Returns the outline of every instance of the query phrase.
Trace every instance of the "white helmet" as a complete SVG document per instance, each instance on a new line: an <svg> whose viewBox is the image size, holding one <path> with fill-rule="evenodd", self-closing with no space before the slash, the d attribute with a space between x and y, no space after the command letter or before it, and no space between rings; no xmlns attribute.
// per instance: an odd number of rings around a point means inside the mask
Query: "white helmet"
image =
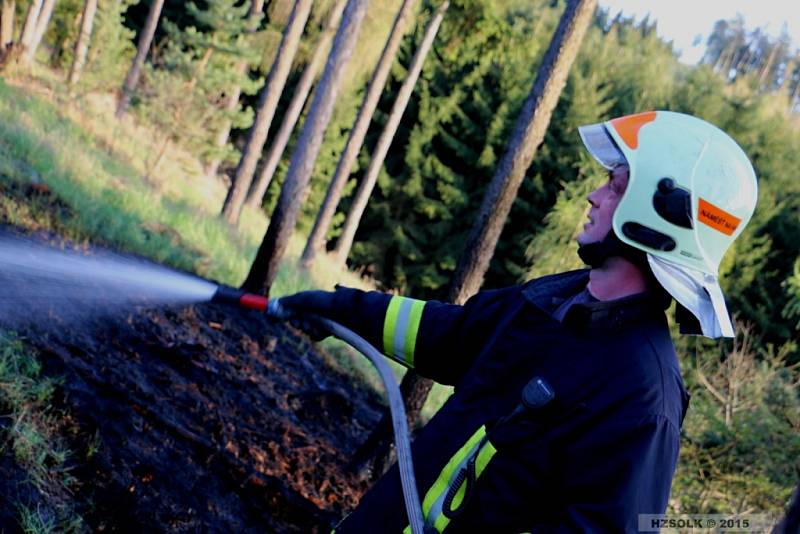
<svg viewBox="0 0 800 534"><path fill-rule="evenodd" d="M613 216L612 224L615 234L622 242L646 252L653 274L663 287L698 319L703 334L709 337L733 336L734 332L718 282L718 268L724 254L749 221L757 202L757 183L752 164L738 144L720 129L696 117L668 111L653 111L618 118L602 123L580 127L579 131L584 144L595 159L608 170L625 163L629 166L628 186Z"/></svg>

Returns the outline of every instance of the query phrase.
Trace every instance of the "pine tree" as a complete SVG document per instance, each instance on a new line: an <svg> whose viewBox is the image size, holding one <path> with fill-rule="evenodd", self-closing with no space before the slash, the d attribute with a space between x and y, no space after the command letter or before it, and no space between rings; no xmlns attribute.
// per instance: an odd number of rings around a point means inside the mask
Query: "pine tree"
<svg viewBox="0 0 800 534"><path fill-rule="evenodd" d="M398 94L389 116L388 121L381 134L371 160L365 177L360 183L352 205L347 215L342 232L337 242L335 253L336 261L343 266L350 251L355 233L386 156L410 97L418 78L427 55L444 17L445 12L449 6L449 1L444 0L437 9L425 30L423 40L412 59L408 74Z"/></svg>
<svg viewBox="0 0 800 534"><path fill-rule="evenodd" d="M13 43L14 25L14 20L16 4L15 0L2 0L2 9L0 12L0 58L4 54L7 48Z"/></svg>
<svg viewBox="0 0 800 534"><path fill-rule="evenodd" d="M248 86L244 87L240 84L234 83L224 90L224 100L221 105L229 119L222 121L215 139L215 148L210 155L204 168L204 174L210 178L215 177L222 162L233 158L235 154L228 143L231 127L248 127L252 123L246 124L241 119L237 122L236 118L241 116L239 100L242 93L250 95L254 93L258 88L252 89ZM252 0L243 34L239 37L243 44L247 44L247 37L255 33L258 29L263 13L264 0ZM241 79L245 78L251 65L246 61L239 61L234 68L233 74Z"/></svg>
<svg viewBox="0 0 800 534"><path fill-rule="evenodd" d="M148 13L145 25L140 34L136 54L125 78L118 103L116 113L118 119L123 116L130 102L132 94L138 83L142 68L155 32L164 2L164 0L152 0Z"/></svg>
<svg viewBox="0 0 800 534"><path fill-rule="evenodd" d="M23 57L25 62L29 65L33 60L34 56L43 37L53 12L53 9L55 5L55 0L44 0L34 31L29 44L24 53Z"/></svg>
<svg viewBox="0 0 800 534"><path fill-rule="evenodd" d="M347 5L328 60L308 116L293 154L288 173L268 228L249 273L242 287L247 290L268 293L277 273L277 268L286 248L291 233L294 229L302 200L306 196L308 184L322 143L324 133L329 123L345 67L349 61L357 40L361 25L366 12L367 0L349 0Z"/></svg>
<svg viewBox="0 0 800 534"><path fill-rule="evenodd" d="M285 114L279 130L270 146L261 171L257 179L253 184L246 199L246 204L255 209L260 205L277 168L281 157L288 143L292 132L299 118L318 71L325 58L346 4L346 0L337 0L331 11L326 26L316 45L312 58L304 68L303 73L294 90L294 94Z"/></svg>
<svg viewBox="0 0 800 534"><path fill-rule="evenodd" d="M89 48L78 84L70 89L73 93L108 92L119 86L119 80L123 78L136 50L133 41L136 33L125 25L126 10L140 0L98 0L92 31L92 41L99 44ZM48 41L50 52L49 61L51 66L67 71L71 68L75 55L75 45L78 38L80 29L78 25L84 6L83 0L57 0L53 13L51 22L44 35Z"/></svg>
<svg viewBox="0 0 800 534"><path fill-rule="evenodd" d="M210 0L201 8L190 2L187 6L187 12L195 24L182 29L168 20L163 21L167 44L162 55L154 58L154 68L149 68L142 89L144 98L137 112L149 122L158 125L158 131L163 133L147 171L148 177L152 178L157 167L170 142L178 143L199 157L207 159L217 154L214 132L223 121L242 121L241 113L232 115L219 106L221 94L233 84L252 91L256 87L236 68L241 61L248 63L255 60L246 42L240 39L247 24L248 5L236 5L235 0Z"/></svg>
<svg viewBox="0 0 800 534"><path fill-rule="evenodd" d="M387 286L423 298L444 298L443 289L453 270L485 185L490 179L499 154L505 144L535 71L530 67L540 61L546 43L542 35L554 30L559 14L545 3L524 5L524 10L539 16L519 17L513 26L504 15L509 4L460 0L454 1L437 39L436 51L426 63L414 94L402 121L356 236L350 261ZM512 211L512 221L517 226L507 240L518 243L533 231L532 224L544 217L550 197L554 201L558 186L538 178L523 185L526 204L518 203L519 212ZM510 283L517 278L525 264L522 246L520 251L494 266L492 279ZM398 72L386 97L378 120L384 121L405 73ZM416 39L403 47L406 65L417 44Z"/></svg>
<svg viewBox="0 0 800 534"><path fill-rule="evenodd" d="M75 47L75 52L68 79L68 86L75 86L82 72L87 56L91 38L95 15L97 10L97 0L86 0L81 19L81 29Z"/></svg>
<svg viewBox="0 0 800 534"><path fill-rule="evenodd" d="M294 6L273 64L258 102L254 124L250 131L221 211L221 216L231 224L237 224L248 192L275 113L277 104L284 87L311 8L311 0L297 0Z"/></svg>
<svg viewBox="0 0 800 534"><path fill-rule="evenodd" d="M19 37L19 43L21 51L23 51L30 47L33 40L43 4L43 0L31 0L30 4L29 4L24 24Z"/></svg>
<svg viewBox="0 0 800 534"><path fill-rule="evenodd" d="M404 0L397 14L391 31L369 84L357 116L334 174L301 257L301 264L307 268L312 264L315 257L322 248L345 185L359 151L362 145L375 110L389 74L392 63L399 48L404 31L416 0Z"/></svg>
<svg viewBox="0 0 800 534"><path fill-rule="evenodd" d="M205 111L197 118L203 125L197 129L197 134L188 139L187 147L204 162L227 157L231 151L219 147L217 132L231 125L245 125L253 119L250 114L236 106L231 110L227 104L226 95L232 86L247 94L255 94L259 85L259 80L251 80L246 71L246 66L256 63L259 58L247 37L259 17L253 18L253 8L247 3L239 5L238 0L207 0L203 10L191 1L187 6L187 11L197 25L187 28L181 37L185 48L195 50L195 55L201 57L209 51L213 55L196 84L199 104Z"/></svg>
<svg viewBox="0 0 800 534"><path fill-rule="evenodd" d="M441 291L454 267L482 191L496 164L496 154L503 149L532 78L531 65L540 60L544 40L535 41L547 27L552 34L558 13L539 5L545 16L511 27L501 6L477 2L457 1L442 28L435 61L427 62L419 83L413 123L403 136L407 138L403 163L387 160L387 175L378 178L378 197L368 205L381 227L368 226L369 241L354 246L356 258L367 247L390 246L379 254L393 262L380 277L388 284L421 298L442 297ZM410 420L415 421L430 388L430 382L409 371L401 384ZM374 474L379 475L387 460L385 444L388 426L384 420L357 454L359 460L372 459ZM399 179L388 177L397 169L401 171ZM541 195L541 184L534 183L537 195Z"/></svg>

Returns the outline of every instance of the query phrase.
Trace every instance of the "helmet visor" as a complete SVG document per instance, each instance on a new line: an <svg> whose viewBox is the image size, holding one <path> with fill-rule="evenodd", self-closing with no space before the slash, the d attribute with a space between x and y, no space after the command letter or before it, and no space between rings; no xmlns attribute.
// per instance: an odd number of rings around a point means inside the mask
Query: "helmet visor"
<svg viewBox="0 0 800 534"><path fill-rule="evenodd" d="M606 129L603 123L580 126L578 130L583 143L589 152L595 160L608 170L612 170L618 166L628 164L624 155L617 146L615 142Z"/></svg>

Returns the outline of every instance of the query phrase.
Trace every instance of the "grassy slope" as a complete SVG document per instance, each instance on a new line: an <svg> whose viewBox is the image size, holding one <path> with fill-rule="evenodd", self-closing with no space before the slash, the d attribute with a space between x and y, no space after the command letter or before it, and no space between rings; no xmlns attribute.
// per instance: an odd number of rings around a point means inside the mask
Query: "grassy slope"
<svg viewBox="0 0 800 534"><path fill-rule="evenodd" d="M79 100L70 99L59 90L61 81L50 71L40 70L31 77L0 81L0 184L6 192L0 199L0 218L19 227L55 233L77 242L98 244L151 258L155 261L236 286L244 279L268 222L263 213L246 210L237 229L216 217L226 191L224 182L204 179L199 162L177 147L172 147L149 180L143 176L156 151L151 132L128 117L121 124L113 119L113 99L107 95L87 95ZM58 439L59 414L49 413L48 404L51 382L38 376L37 360L17 339L11 337L0 339L0 350L5 351L7 367L0 389L0 403L16 422L1 440L15 451L32 440L41 449L35 454L50 466L63 466L66 454ZM293 266L305 240L296 234L272 292L279 295L310 288L332 288L335 283L367 289L372 285L353 273L330 267L323 258L308 276ZM81 530L80 519L71 514L68 499L47 498L44 508L19 507L19 522L37 532ZM378 378L363 359L333 339L323 343L332 355L329 362L343 367L380 389ZM69 472L52 469L57 475L44 481L36 469L42 461L29 461L18 455L16 459L41 495L68 495ZM449 393L445 388L439 389L425 411L428 417ZM25 429L26 437L15 431Z"/></svg>

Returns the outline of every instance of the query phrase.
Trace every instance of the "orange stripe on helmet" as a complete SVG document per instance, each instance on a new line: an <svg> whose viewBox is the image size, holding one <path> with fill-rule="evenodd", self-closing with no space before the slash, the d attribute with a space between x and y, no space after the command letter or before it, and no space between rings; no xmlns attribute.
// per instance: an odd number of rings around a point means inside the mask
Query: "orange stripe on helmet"
<svg viewBox="0 0 800 534"><path fill-rule="evenodd" d="M714 229L730 236L737 228L741 222L741 219L699 197L698 216L698 220Z"/></svg>
<svg viewBox="0 0 800 534"><path fill-rule="evenodd" d="M618 118L610 121L613 126L619 135L628 146L632 149L638 148L638 134L641 127L646 124L655 120L656 116L656 111L650 111Z"/></svg>

